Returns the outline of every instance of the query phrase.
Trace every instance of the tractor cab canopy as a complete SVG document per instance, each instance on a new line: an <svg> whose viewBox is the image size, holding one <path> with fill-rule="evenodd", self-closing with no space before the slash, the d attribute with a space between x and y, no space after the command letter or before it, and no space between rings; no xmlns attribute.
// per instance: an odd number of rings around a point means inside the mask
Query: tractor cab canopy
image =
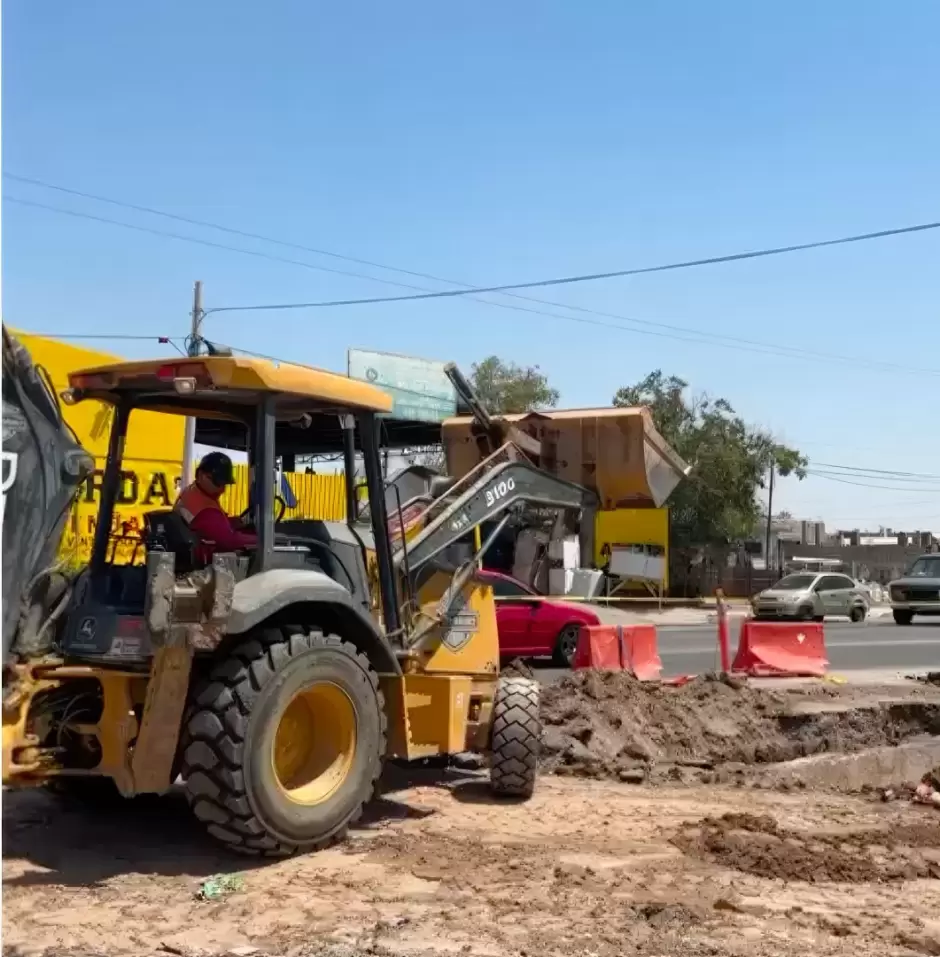
<svg viewBox="0 0 940 957"><path fill-rule="evenodd" d="M135 408L200 417L243 419L266 398L279 420L312 413L391 412L392 401L388 394L371 385L329 371L297 366L277 366L265 360L237 357L195 357L176 360L150 360L116 363L74 372L69 375L70 390L62 397L67 403L92 398L118 405L130 399Z"/></svg>
<svg viewBox="0 0 940 957"><path fill-rule="evenodd" d="M375 386L334 373L300 366L276 366L264 360L222 357L205 357L115 364L78 371L69 376L75 399L97 398L117 405L121 394L132 395L135 408L194 416L196 422L194 440L197 444L239 452L250 452L249 432L244 426L263 394L275 395L275 452L285 462L300 456L339 454L349 452L347 426L341 415L353 414L352 452L365 450L358 412L382 413L380 440L384 450L435 445L441 441L440 424L400 420L388 415L393 405L390 396Z"/></svg>
<svg viewBox="0 0 940 957"><path fill-rule="evenodd" d="M259 544L251 559L252 574L273 567L275 541L274 518L276 457L279 438L296 432L305 435L307 445L321 430L340 435L347 457L354 455L356 436L362 449L369 499L381 503L371 516L375 534L375 546L386 624L397 627L397 602L394 591L379 447L379 414L392 411L392 398L376 386L323 370L240 357L201 356L114 363L72 372L63 399L68 405L90 398L111 404L115 408L91 565L93 573L105 565L116 496L121 484L121 450L133 409L189 416L199 423L196 440L217 447L247 450L253 477L250 499Z"/></svg>

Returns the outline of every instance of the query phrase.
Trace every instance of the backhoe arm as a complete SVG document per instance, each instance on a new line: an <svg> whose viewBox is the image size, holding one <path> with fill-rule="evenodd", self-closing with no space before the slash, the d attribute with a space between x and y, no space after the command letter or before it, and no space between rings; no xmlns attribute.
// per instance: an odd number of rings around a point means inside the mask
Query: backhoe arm
<svg viewBox="0 0 940 957"><path fill-rule="evenodd" d="M406 561L408 571L412 574L474 528L505 513L518 505L531 505L549 508L579 510L596 507L597 499L593 491L557 478L518 458L498 465L488 470L429 522L423 530L409 542L406 549L399 549L395 556L395 564L401 568Z"/></svg>

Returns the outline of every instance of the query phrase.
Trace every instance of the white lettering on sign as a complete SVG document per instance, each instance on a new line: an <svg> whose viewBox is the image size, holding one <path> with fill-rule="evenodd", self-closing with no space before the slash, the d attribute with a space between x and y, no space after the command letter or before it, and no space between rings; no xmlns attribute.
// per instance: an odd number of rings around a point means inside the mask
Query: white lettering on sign
<svg viewBox="0 0 940 957"><path fill-rule="evenodd" d="M501 481L485 491L486 506L489 508L501 499L505 498L509 493L515 489L515 480L510 476L507 480Z"/></svg>
<svg viewBox="0 0 940 957"><path fill-rule="evenodd" d="M16 479L17 471L18 457L17 453L6 452L2 452L2 485L0 485L0 522L1 524L5 513L5 504L7 492L11 489Z"/></svg>

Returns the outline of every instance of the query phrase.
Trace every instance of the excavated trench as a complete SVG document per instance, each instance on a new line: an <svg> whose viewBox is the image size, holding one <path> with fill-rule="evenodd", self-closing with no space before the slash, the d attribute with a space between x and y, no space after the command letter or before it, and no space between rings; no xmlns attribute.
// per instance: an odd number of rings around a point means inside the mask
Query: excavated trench
<svg viewBox="0 0 940 957"><path fill-rule="evenodd" d="M903 744L940 748L940 737L931 742L930 737L940 735L940 697L858 704L852 700L852 690L823 687L796 695L783 691L767 691L738 680L703 675L679 687L641 682L624 673L585 671L566 676L557 684L542 690L542 768L550 773L636 782L687 779L708 782L742 782L792 761L805 768L813 786L825 785L825 774L813 775L814 762L798 761L816 756L855 754L870 749L891 749ZM782 776L783 786L802 785L798 776ZM920 774L938 762L927 763Z"/></svg>

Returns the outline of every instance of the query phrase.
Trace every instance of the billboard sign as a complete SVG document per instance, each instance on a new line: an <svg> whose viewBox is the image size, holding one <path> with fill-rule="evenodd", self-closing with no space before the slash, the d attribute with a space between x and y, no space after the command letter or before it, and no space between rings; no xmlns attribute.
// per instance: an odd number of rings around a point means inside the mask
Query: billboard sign
<svg viewBox="0 0 940 957"><path fill-rule="evenodd" d="M456 414L457 406L456 392L444 371L444 363L395 354L355 349L348 349L348 377L369 382L389 393L393 400L392 418L409 421L437 423Z"/></svg>

